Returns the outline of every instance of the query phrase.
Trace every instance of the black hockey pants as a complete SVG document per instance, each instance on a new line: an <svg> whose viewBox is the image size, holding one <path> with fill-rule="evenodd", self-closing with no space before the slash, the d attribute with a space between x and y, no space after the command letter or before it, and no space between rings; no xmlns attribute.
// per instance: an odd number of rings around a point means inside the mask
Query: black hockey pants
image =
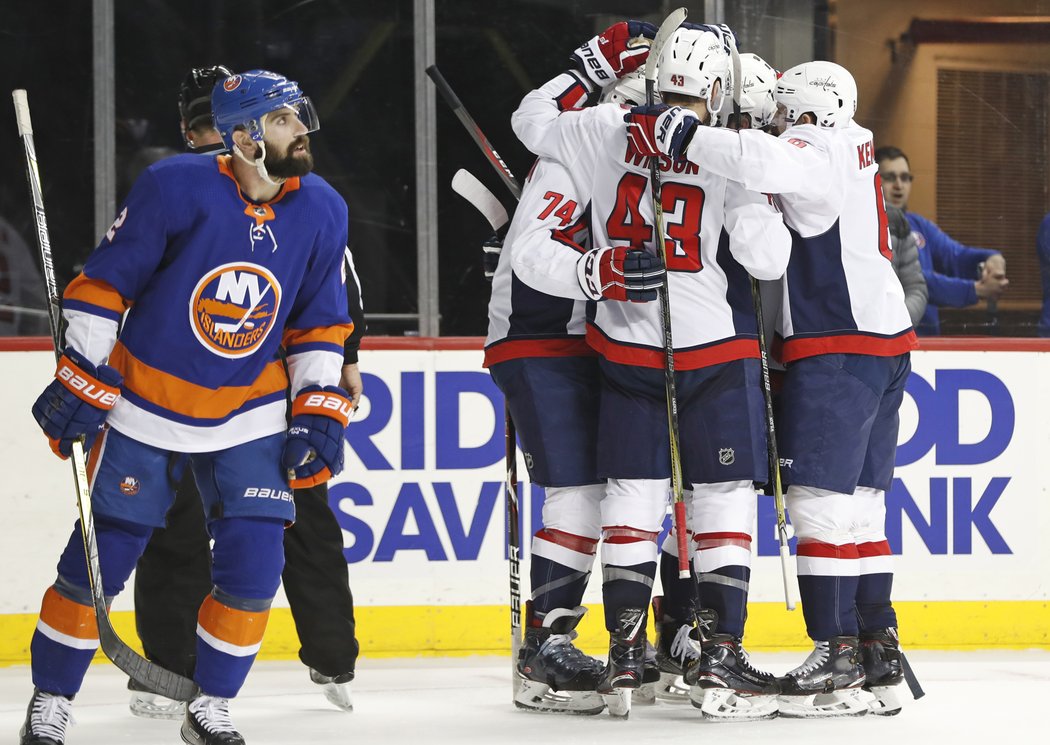
<svg viewBox="0 0 1050 745"><path fill-rule="evenodd" d="M148 658L168 669L191 678L195 666L197 614L201 603L212 588L209 545L201 500L189 468L176 490L175 502L167 514L167 528L156 529L138 564L135 579L136 628ZM282 577L301 645L299 656L303 663L328 677L354 671L358 653L353 606L343 548L342 532L327 502L327 484L295 492L296 523L285 532L285 566Z"/></svg>

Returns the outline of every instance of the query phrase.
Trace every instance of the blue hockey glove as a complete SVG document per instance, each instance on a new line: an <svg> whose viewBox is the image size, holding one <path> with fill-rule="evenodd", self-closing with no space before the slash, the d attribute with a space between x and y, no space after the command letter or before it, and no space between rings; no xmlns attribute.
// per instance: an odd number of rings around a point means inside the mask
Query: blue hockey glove
<svg viewBox="0 0 1050 745"><path fill-rule="evenodd" d="M352 401L346 391L336 386L321 387L314 385L302 389L293 401L292 417L282 455L282 465L287 471L290 486L294 489L307 488L326 481L342 471L344 462L344 434L354 409Z"/></svg>
<svg viewBox="0 0 1050 745"><path fill-rule="evenodd" d="M32 407L32 415L48 438L52 449L60 458L65 459L71 455L73 442L80 437L85 437L84 448L89 451L98 434L102 431L107 416L119 397L122 378L117 370L107 365L96 366L71 347L67 347L58 363L54 380L44 390Z"/></svg>

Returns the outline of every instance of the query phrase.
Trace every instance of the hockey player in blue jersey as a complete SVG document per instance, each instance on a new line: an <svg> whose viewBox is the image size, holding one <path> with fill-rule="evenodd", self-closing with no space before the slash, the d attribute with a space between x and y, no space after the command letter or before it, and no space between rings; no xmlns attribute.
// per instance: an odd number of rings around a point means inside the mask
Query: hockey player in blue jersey
<svg viewBox="0 0 1050 745"><path fill-rule="evenodd" d="M258 70L228 77L214 88L212 111L229 156L176 156L151 165L138 180L114 223L64 294L65 347L56 375L32 409L59 457L68 457L74 439L84 437L104 590L107 598L119 594L153 529L161 526L182 471L191 468L200 490L212 540L213 589L199 610L195 680L202 694L189 704L181 732L183 741L207 745L244 743L230 719L228 700L237 695L257 654L283 566L283 530L295 517L292 489L322 483L343 468L343 432L353 407L349 396L339 386L344 340L350 332L342 267L347 235L347 208L341 197L313 170L308 134L319 127L313 107L296 83L274 73ZM99 641L78 527L61 555L56 582L46 591L31 647L34 690L20 739L21 745L63 745L72 704ZM293 392L292 424L286 422L285 388ZM276 355L284 347L288 373Z"/></svg>

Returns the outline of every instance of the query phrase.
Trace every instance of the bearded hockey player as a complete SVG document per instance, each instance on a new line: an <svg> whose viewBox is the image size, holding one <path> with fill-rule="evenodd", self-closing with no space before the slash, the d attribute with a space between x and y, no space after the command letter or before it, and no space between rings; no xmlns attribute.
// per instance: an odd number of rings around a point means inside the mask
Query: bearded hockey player
<svg viewBox="0 0 1050 745"><path fill-rule="evenodd" d="M216 126L230 155L210 157L185 154L154 163L139 177L119 215L64 296L65 348L55 378L32 408L57 455L68 458L74 439L86 439L98 549L106 597L119 594L153 529L162 525L183 469L191 467L202 496L212 539L213 590L199 608L195 680L202 693L188 705L181 733L184 742L208 745L244 743L229 717L229 699L237 695L257 654L281 574L285 526L295 519L292 489L326 481L343 467L343 433L353 405L339 382L345 337L351 332L342 267L347 235L347 207L340 196L312 171L308 133L319 128L313 106L294 81L259 69L218 82L212 100ZM21 737L21 745L62 745L76 693L99 643L79 529L75 529L60 559L56 581L45 594L31 648L34 691ZM285 388L293 392L292 425L286 422ZM287 354L288 374L276 354L280 346Z"/></svg>

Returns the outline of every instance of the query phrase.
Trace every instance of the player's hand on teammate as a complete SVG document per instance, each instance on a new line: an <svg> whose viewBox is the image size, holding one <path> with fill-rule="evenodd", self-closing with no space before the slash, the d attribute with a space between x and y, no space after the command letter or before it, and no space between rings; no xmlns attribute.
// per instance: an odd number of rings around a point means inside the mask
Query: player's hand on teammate
<svg viewBox="0 0 1050 745"><path fill-rule="evenodd" d="M33 416L48 438L54 453L64 460L71 455L73 442L83 436L85 450L89 450L98 434L102 431L107 416L119 397L122 378L117 370L107 365L96 366L71 347L67 347L57 366L55 378L37 399L32 408Z"/></svg>
<svg viewBox="0 0 1050 745"><path fill-rule="evenodd" d="M577 262L577 274L580 285L587 296L594 300L606 299L636 302L648 302L658 299L658 290L664 282L665 269L659 257L637 248L623 247L608 247L589 250Z"/></svg>
<svg viewBox="0 0 1050 745"><path fill-rule="evenodd" d="M290 486L294 489L306 488L325 482L342 471L344 462L343 446L345 429L353 413L354 405L348 393L337 386L325 386L311 385L302 389L293 401L292 417L282 455L282 465L287 471Z"/></svg>
<svg viewBox="0 0 1050 745"><path fill-rule="evenodd" d="M503 245L502 239L496 234L492 234L482 245L483 254L482 259L484 275L487 280L492 281L497 268L500 255Z"/></svg>
<svg viewBox="0 0 1050 745"><path fill-rule="evenodd" d="M649 44L639 39L654 39L657 29L653 24L634 20L615 23L601 33L581 45L573 54L571 58L580 71L599 87L604 87L641 67L646 61L649 51Z"/></svg>
<svg viewBox="0 0 1050 745"><path fill-rule="evenodd" d="M698 117L690 110L676 106L671 107L664 104L635 106L623 117L627 125L627 135L630 146L641 155L650 156L668 155L675 161L682 157L699 122Z"/></svg>

